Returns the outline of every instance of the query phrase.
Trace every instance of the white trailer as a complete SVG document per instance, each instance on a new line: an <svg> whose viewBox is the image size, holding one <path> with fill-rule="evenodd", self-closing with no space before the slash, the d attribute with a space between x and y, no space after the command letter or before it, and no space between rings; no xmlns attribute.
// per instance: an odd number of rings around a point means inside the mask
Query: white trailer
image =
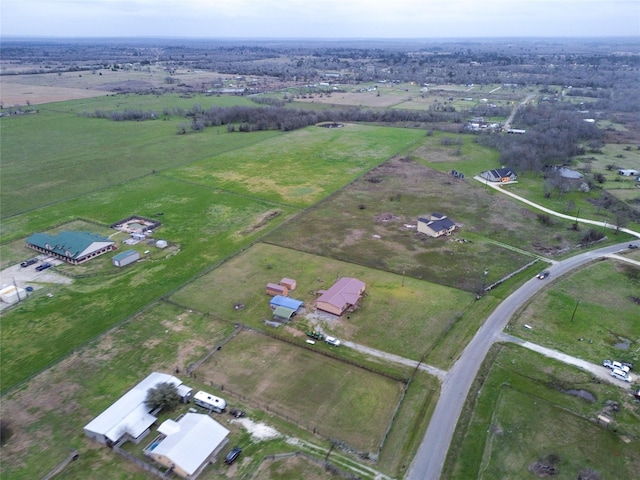
<svg viewBox="0 0 640 480"><path fill-rule="evenodd" d="M219 413L223 413L226 407L226 400L203 391L198 391L193 398L195 404L211 411Z"/></svg>

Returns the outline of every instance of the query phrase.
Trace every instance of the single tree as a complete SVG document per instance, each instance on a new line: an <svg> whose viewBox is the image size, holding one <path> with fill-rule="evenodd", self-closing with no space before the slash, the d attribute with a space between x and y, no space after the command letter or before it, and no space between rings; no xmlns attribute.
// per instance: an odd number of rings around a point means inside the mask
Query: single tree
<svg viewBox="0 0 640 480"><path fill-rule="evenodd" d="M159 408L165 410L170 410L179 404L180 398L176 387L172 383L164 382L165 383L160 383L147 391L147 396L145 400L145 405L151 410L155 410Z"/></svg>

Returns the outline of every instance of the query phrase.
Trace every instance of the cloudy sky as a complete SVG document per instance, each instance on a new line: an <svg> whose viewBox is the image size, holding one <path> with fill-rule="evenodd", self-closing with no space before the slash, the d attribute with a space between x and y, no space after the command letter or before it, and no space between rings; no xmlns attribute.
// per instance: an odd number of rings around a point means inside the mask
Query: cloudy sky
<svg viewBox="0 0 640 480"><path fill-rule="evenodd" d="M0 0L1 34L7 36L116 37L152 36L156 37L325 38L430 38L453 37L575 37L640 36L640 0Z"/></svg>

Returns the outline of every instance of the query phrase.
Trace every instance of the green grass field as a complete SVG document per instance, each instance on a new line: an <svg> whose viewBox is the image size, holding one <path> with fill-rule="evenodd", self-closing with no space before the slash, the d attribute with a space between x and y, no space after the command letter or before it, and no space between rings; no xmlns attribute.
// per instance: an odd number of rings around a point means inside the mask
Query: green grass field
<svg viewBox="0 0 640 480"><path fill-rule="evenodd" d="M325 438L336 438L359 451L376 453L383 439L399 400L403 385L401 383L316 353L311 349L299 347L250 332L243 332L224 345L222 350L196 369L198 381L225 386L223 391L233 391L250 404L260 406L262 410L287 418Z"/></svg>
<svg viewBox="0 0 640 480"><path fill-rule="evenodd" d="M639 344L640 334L640 309L636 300L640 291L640 281L637 275L637 267L612 260L593 264L586 268L554 281L553 288L546 289L529 303L525 309L512 319L508 327L509 332L531 342L544 345L599 364L605 357L640 364ZM532 325L532 330L523 329L522 324Z"/></svg>
<svg viewBox="0 0 640 480"><path fill-rule="evenodd" d="M0 334L3 348L2 387L3 391L58 360L65 354L183 284L199 272L204 271L257 239L265 232L279 224L293 212L289 209L279 206L280 215L270 217L268 212L274 212L274 207L246 197L227 195L202 187L184 185L158 176L150 176L138 181L120 185L73 201L46 208L27 216L29 223L7 221L8 231L16 222L23 236L26 228L33 227L33 231L45 230L47 220L54 226L82 215L107 225L135 213L150 217L155 212L163 212L162 226L158 234L176 247L162 257L156 250L150 260L133 266L116 275L100 275L79 279L69 286L50 285L25 302L3 314L3 328ZM111 255L104 255L79 270L85 272L95 264L95 272L116 268L109 266ZM32 251L23 246L22 257L32 256ZM46 297L45 292L54 293L52 298ZM265 217L271 219L264 224Z"/></svg>
<svg viewBox="0 0 640 480"><path fill-rule="evenodd" d="M310 127L245 148L241 151L235 151L200 161L164 174L187 182L205 185L229 192L256 197L275 202L299 206L312 205L395 154L415 144L424 136L424 132L417 130L366 126L350 124L341 129Z"/></svg>
<svg viewBox="0 0 640 480"><path fill-rule="evenodd" d="M468 414L458 426L443 476L447 479L493 478L534 478L528 470L533 462L543 461L552 455L557 457L558 474L553 478L575 479L582 470L590 468L599 472L602 478L632 478L640 465L640 456L635 441L626 441L640 434L638 407L615 385L594 381L589 374L512 345L496 346L483 366L476 392L468 398ZM603 410L608 400L617 402L621 409L616 413L609 413L614 419L613 427L608 429L595 424L594 420ZM595 397L594 403L566 392L570 390L584 390Z"/></svg>
<svg viewBox="0 0 640 480"><path fill-rule="evenodd" d="M176 135L177 126L187 120L174 117L143 122L118 122L79 116L83 111L92 113L97 109L106 111L130 109L157 110L160 115L163 107L181 107L187 109L197 102L207 109L218 98L181 99L177 95L164 97L127 95L45 105L39 107L39 113L1 119L2 137L0 152L3 173L0 179L0 200L2 204L2 218L6 218L147 175L249 145L280 134L275 131L228 134L224 128L211 128L199 134Z"/></svg>
<svg viewBox="0 0 640 480"><path fill-rule="evenodd" d="M296 278L298 288L289 295L304 302L309 312L318 290L329 288L338 276L353 276L367 284L367 294L360 307L354 312L335 320L320 323L326 332L369 346L417 360L443 336L447 327L458 319L459 313L469 307L475 297L466 292L410 278L403 280L401 276L283 248L263 244L259 244L176 292L170 299L182 305L231 322L238 322L258 328L264 328L263 320L272 318L269 306L270 297L264 293L267 282L279 282L282 277ZM295 318L291 325L302 337L311 323L301 315ZM232 309L237 302L246 305L241 311Z"/></svg>

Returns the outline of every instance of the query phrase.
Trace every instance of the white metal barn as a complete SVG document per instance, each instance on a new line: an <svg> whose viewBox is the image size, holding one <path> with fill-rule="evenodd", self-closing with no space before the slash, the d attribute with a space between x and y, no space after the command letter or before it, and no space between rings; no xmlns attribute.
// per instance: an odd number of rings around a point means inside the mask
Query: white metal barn
<svg viewBox="0 0 640 480"><path fill-rule="evenodd" d="M175 385L183 401L188 401L191 396L192 390L189 386L183 385L181 380L171 375L153 372L121 397L114 403L84 427L84 431L87 436L103 444L111 444L117 442L126 435L130 436L133 441L140 441L148 432L149 427L157 420L155 416L151 415L150 409L144 404L148 390L161 383L171 383Z"/></svg>

